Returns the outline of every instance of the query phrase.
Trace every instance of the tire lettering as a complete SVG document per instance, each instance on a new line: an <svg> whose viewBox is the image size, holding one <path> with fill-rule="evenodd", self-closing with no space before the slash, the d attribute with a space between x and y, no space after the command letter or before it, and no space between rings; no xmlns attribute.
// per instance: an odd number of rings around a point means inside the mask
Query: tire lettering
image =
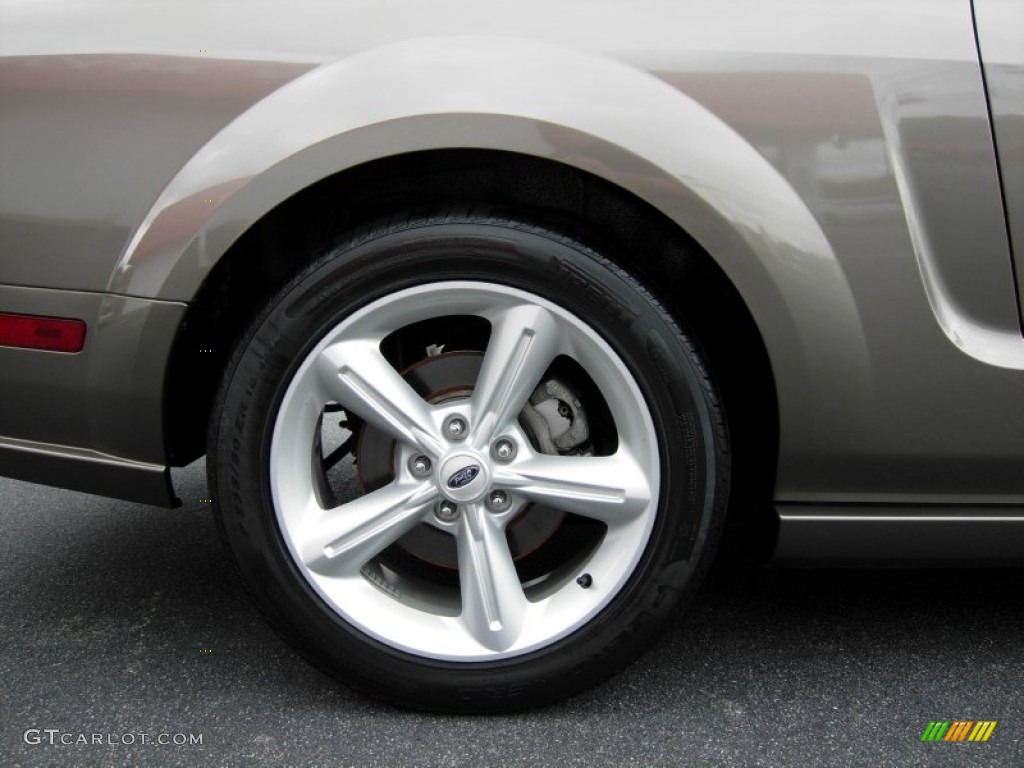
<svg viewBox="0 0 1024 768"><path fill-rule="evenodd" d="M628 326L639 316L639 312L621 301L615 296L607 292L601 285L594 281L580 269L557 257L553 257L549 263L557 279L567 284L574 289L586 300L599 306L618 320Z"/></svg>

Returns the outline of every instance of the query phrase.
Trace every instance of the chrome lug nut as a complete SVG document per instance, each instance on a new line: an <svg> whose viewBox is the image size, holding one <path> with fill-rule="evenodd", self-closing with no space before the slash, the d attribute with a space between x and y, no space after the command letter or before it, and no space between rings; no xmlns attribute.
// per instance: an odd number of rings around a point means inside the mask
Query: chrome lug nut
<svg viewBox="0 0 1024 768"><path fill-rule="evenodd" d="M424 455L416 455L410 459L409 464L410 472L417 477L425 477L431 470L432 464L429 458Z"/></svg>
<svg viewBox="0 0 1024 768"><path fill-rule="evenodd" d="M445 500L438 503L435 508L435 515L437 519L443 522L452 522L459 516L459 510L457 505L450 501Z"/></svg>
<svg viewBox="0 0 1024 768"><path fill-rule="evenodd" d="M502 512L509 508L511 501L508 493L502 490L494 490L488 495L485 503L488 509L493 512Z"/></svg>
<svg viewBox="0 0 1024 768"><path fill-rule="evenodd" d="M443 424L443 432L446 438L452 441L461 441L467 436L468 430L468 424L465 418L457 414L453 414L446 418Z"/></svg>
<svg viewBox="0 0 1024 768"><path fill-rule="evenodd" d="M492 444L491 452L493 457L497 460L503 462L511 461L516 455L517 451L517 445L513 439L506 437L501 437Z"/></svg>

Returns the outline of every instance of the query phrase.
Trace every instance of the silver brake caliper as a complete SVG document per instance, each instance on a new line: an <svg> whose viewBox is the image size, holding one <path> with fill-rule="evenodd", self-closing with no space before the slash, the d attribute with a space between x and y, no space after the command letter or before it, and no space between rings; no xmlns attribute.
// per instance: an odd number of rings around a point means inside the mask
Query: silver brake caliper
<svg viewBox="0 0 1024 768"><path fill-rule="evenodd" d="M589 427L585 410L577 393L560 379L550 379L537 386L520 414L523 425L536 440L537 447L542 453L553 454L592 455L593 449L589 442Z"/></svg>

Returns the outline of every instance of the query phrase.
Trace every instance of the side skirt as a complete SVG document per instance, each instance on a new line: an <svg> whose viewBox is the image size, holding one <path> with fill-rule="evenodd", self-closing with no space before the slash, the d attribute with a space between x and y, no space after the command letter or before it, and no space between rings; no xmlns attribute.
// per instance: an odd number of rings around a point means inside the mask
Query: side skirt
<svg viewBox="0 0 1024 768"><path fill-rule="evenodd" d="M884 506L849 504L822 505L806 504L776 504L779 525L777 543L769 563L780 566L855 567L1024 566L1024 505L944 505Z"/></svg>
<svg viewBox="0 0 1024 768"><path fill-rule="evenodd" d="M167 507L175 507L181 505L172 488L169 468L162 465L133 461L91 450L0 437L0 475L16 479L137 502Z"/></svg>

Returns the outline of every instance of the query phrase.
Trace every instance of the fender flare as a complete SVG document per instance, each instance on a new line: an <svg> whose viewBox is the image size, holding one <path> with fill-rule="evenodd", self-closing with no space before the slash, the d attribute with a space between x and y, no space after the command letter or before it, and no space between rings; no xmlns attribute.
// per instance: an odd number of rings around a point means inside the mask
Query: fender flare
<svg viewBox="0 0 1024 768"><path fill-rule="evenodd" d="M842 391L858 399L870 396L869 363L861 320L842 269L818 223L790 185L751 145L703 106L650 73L605 56L531 40L471 36L417 39L381 46L311 70L258 102L213 137L170 181L131 238L107 284L112 293L190 302L212 267L247 228L285 199L323 178L375 159L428 149L457 148L499 149L543 157L587 171L631 192L668 216L709 252L738 290L760 328L775 372L785 371L787 391L814 398L807 382L816 378L819 391ZM841 345L852 358L842 371L823 371L813 363L831 358L823 350Z"/></svg>

